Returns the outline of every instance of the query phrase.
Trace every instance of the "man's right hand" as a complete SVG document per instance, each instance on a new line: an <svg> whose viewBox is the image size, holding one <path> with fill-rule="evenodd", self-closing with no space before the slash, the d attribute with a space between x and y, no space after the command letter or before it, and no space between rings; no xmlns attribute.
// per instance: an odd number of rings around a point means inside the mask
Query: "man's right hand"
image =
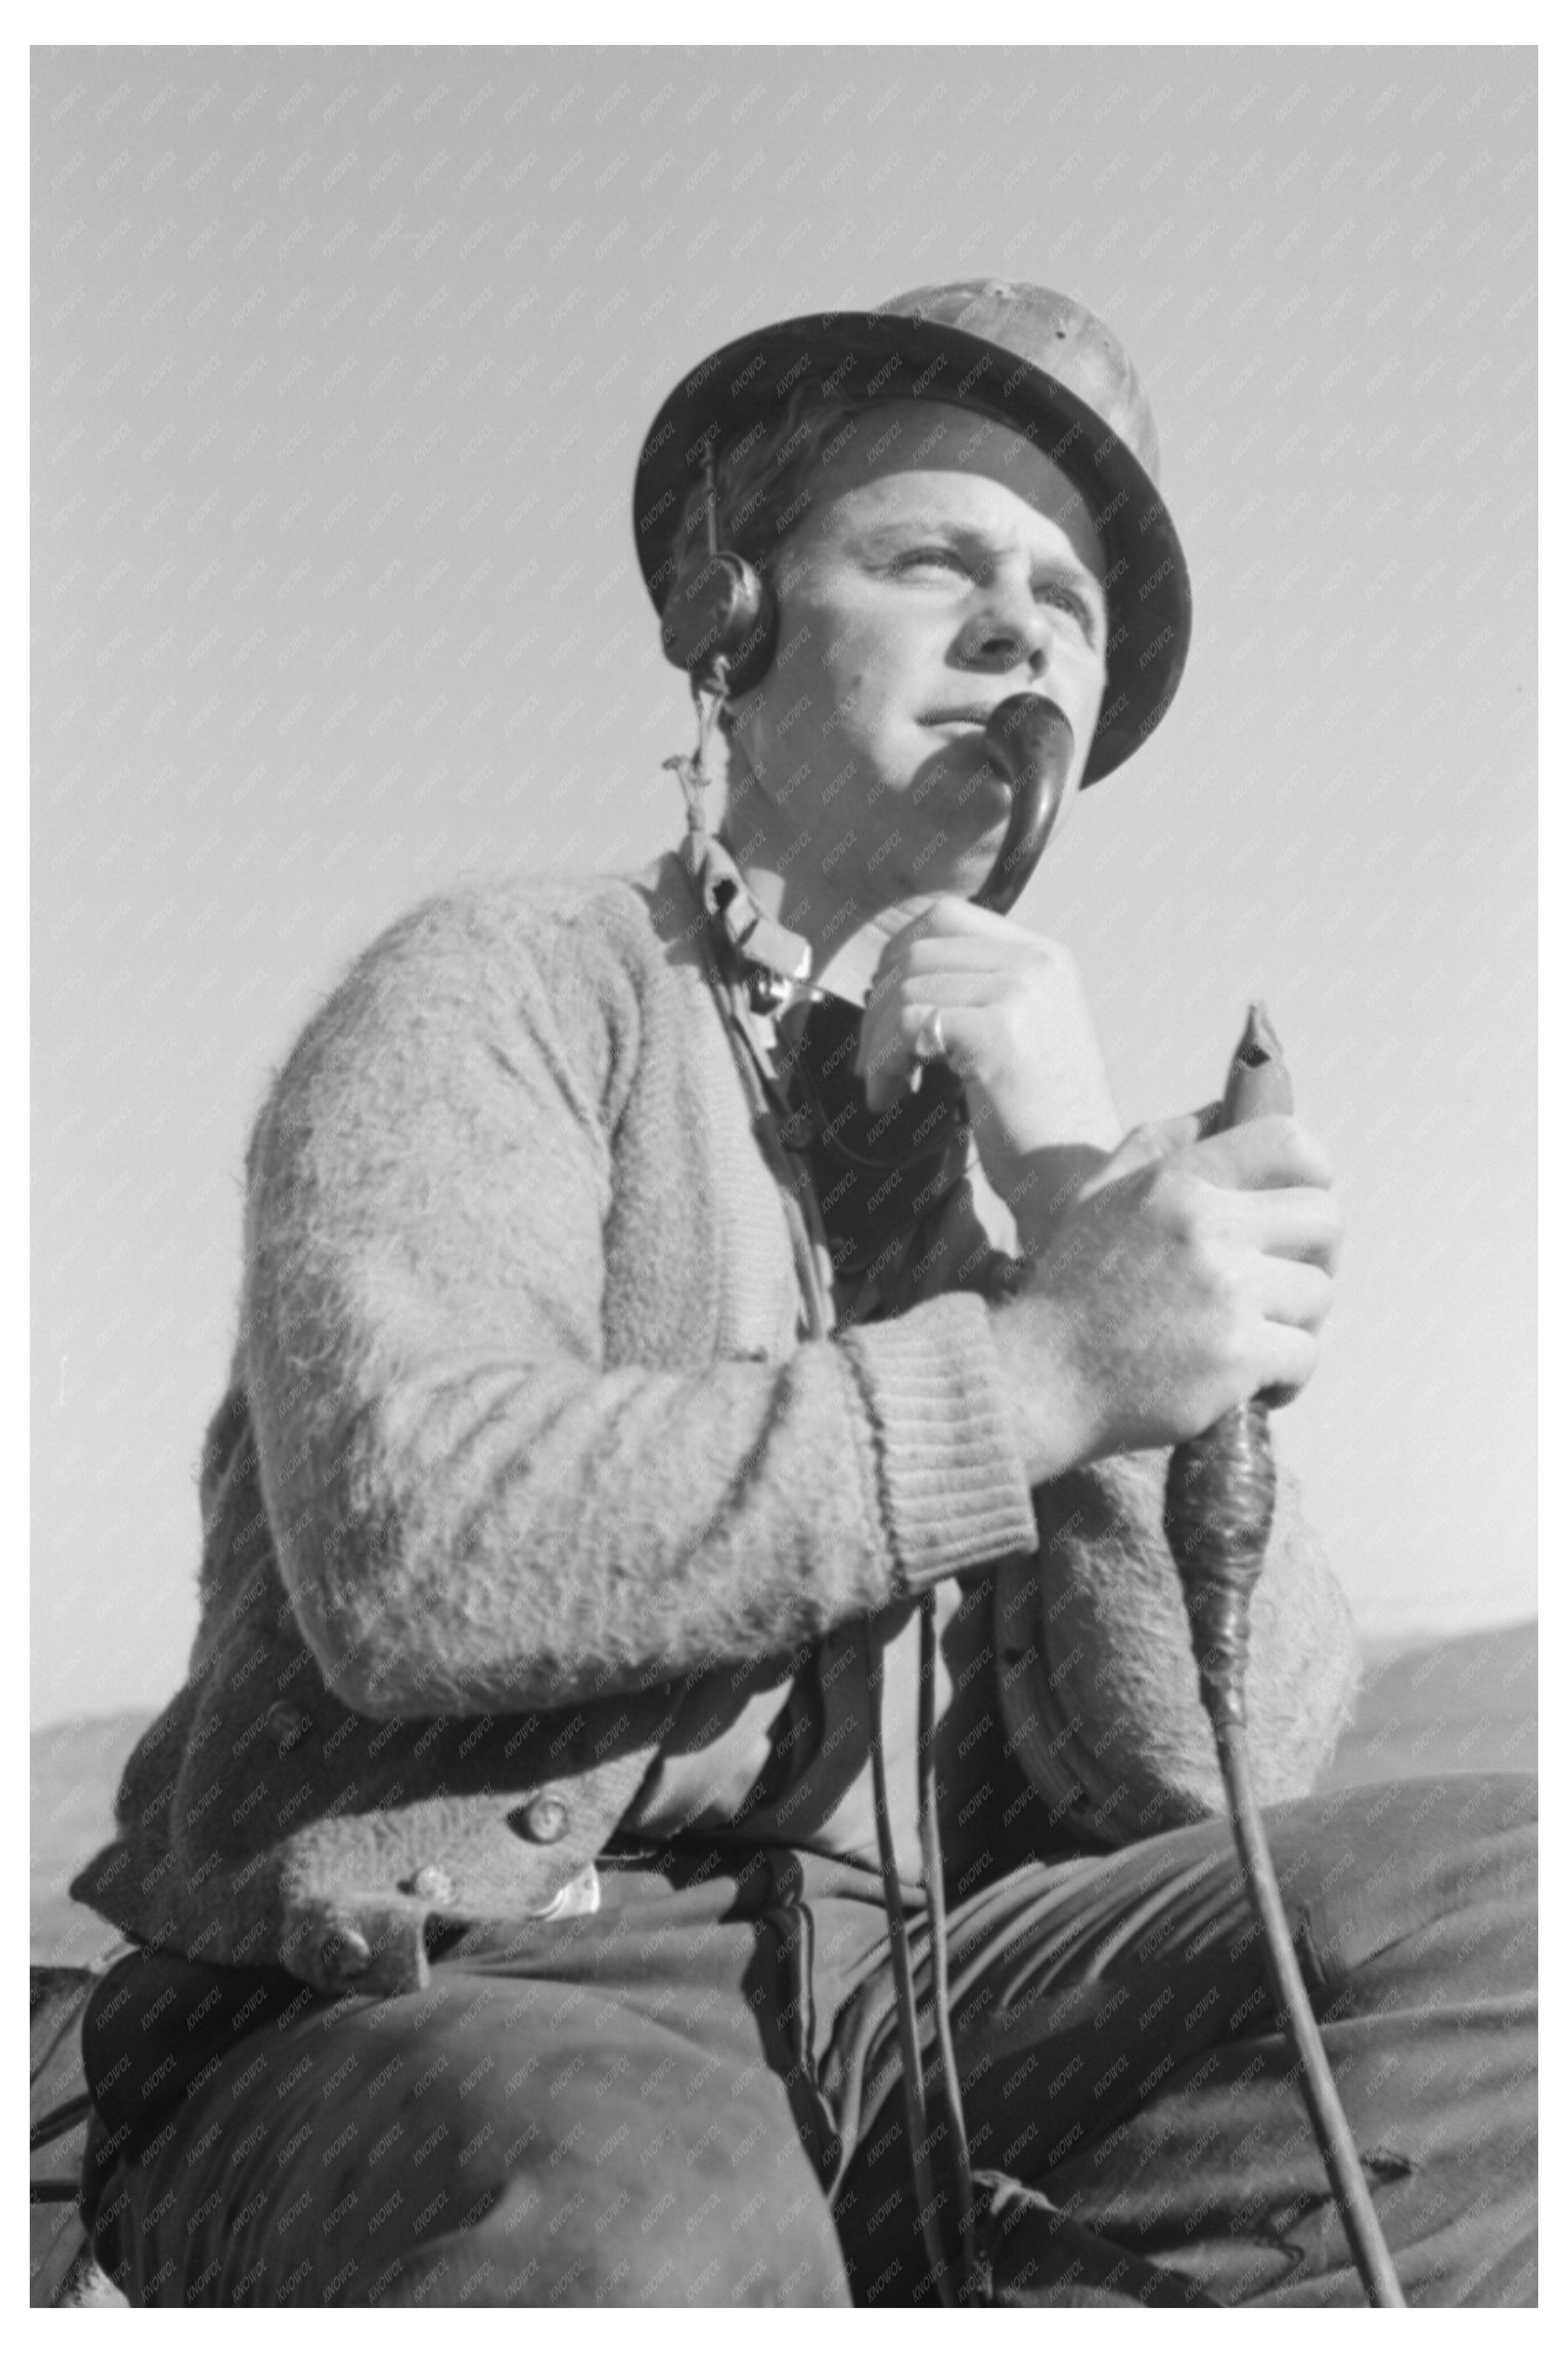
<svg viewBox="0 0 1568 2353"><path fill-rule="evenodd" d="M1205 1430L1226 1409L1265 1388L1300 1390L1315 1367L1319 1333L1329 1311L1342 1231L1325 1152L1293 1119L1273 1116L1211 1135L1213 1111L1134 1130L1046 1226L1016 1296L995 1314L996 1341L1024 1465L1031 1486L1111 1453L1173 1445Z"/></svg>

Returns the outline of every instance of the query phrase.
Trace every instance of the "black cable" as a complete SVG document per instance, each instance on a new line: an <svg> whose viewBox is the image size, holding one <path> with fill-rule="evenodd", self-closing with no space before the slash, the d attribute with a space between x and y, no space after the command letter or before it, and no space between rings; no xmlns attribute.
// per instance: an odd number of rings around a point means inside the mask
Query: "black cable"
<svg viewBox="0 0 1568 2353"><path fill-rule="evenodd" d="M921 1603L921 1680L919 1707L919 1813L923 1879L927 1899L931 1957L933 2010L943 2094L953 2140L959 2187L959 2213L963 2266L960 2297L973 2295L979 2276L974 2222L974 2191L957 2063L951 2031L945 1891L937 1811L934 1725L936 1651L934 1593L928 1589Z"/></svg>
<svg viewBox="0 0 1568 2353"><path fill-rule="evenodd" d="M868 1621L859 1621L870 1704L870 1746L875 1814L893 1973L906 2122L920 2224L929 2263L943 2306L952 2308L956 2300L937 2221L937 2204L930 2158L926 2103L918 2031L918 2014L903 1902L890 1827L881 1726L882 1668L872 1658L872 1638Z"/></svg>
<svg viewBox="0 0 1568 2353"><path fill-rule="evenodd" d="M1236 1719L1215 1719L1215 1740L1247 1884L1263 1931L1266 1965L1270 1984L1301 2061L1303 2094L1354 2260L1371 2304L1377 2308L1405 2308L1405 2301L1376 2215L1297 1960L1252 1784L1245 1729Z"/></svg>
<svg viewBox="0 0 1568 2353"><path fill-rule="evenodd" d="M1404 2308L1405 2300L1371 2198L1299 1968L1250 1776L1246 1737L1245 1677L1248 1646L1250 1594L1263 1567L1273 1515L1276 1477L1267 1405L1261 1396L1226 1412L1209 1429L1173 1449L1168 1470L1163 1525L1184 1589L1203 1704L1211 1719L1244 1879L1262 1930L1268 1976L1301 2062L1304 2097L1353 2258L1372 2304L1378 2308ZM1221 1131L1262 1116L1291 1113L1292 1094L1279 1040L1261 1004L1254 1004L1231 1065L1218 1124Z"/></svg>

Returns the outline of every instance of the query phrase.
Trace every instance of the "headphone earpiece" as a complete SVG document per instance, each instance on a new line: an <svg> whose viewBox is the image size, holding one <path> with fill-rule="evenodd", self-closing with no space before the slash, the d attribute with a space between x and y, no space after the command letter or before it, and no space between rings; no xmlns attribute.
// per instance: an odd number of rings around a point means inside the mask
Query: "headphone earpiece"
<svg viewBox="0 0 1568 2353"><path fill-rule="evenodd" d="M680 567L661 615L661 637L667 659L700 681L722 657L726 664L724 682L727 694L742 693L764 675L773 654L778 608L771 586L748 561L731 550L695 551Z"/></svg>
<svg viewBox="0 0 1568 2353"><path fill-rule="evenodd" d="M770 584L743 556L720 546L720 494L715 441L710 435L703 445L705 547L689 551L679 565L673 587L661 611L661 637L667 659L688 672L694 688L715 687L724 698L745 691L765 674L773 657L777 629L777 601Z"/></svg>

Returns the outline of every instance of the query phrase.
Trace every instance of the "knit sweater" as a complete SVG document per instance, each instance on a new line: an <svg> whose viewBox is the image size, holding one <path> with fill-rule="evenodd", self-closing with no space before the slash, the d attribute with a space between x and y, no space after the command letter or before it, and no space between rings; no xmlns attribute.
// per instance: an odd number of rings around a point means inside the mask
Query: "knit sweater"
<svg viewBox="0 0 1568 2353"><path fill-rule="evenodd" d="M1013 1447L987 1301L962 1289L831 1339L805 1339L788 1220L700 947L705 917L677 860L635 882L495 886L443 899L396 925L365 955L307 1029L265 1104L248 1155L245 1286L230 1389L210 1430L203 1476L202 1612L187 1683L132 1757L117 1803L118 1839L79 1878L76 1892L132 1935L218 1961L284 1963L312 1984L390 1991L424 1982L424 1916L531 1916L572 1907L585 1868L635 1800L691 1678L722 1662L780 1658L951 1577L1037 1552L1036 1508ZM1304 1786L1331 1742L1352 1675L1347 1623L1331 1580L1298 1545L1279 1580L1297 1603L1273 1677L1296 1690L1273 1778ZM1162 1759L1158 1809L1178 1820L1213 1801L1214 1776L1182 1636L1163 1624L1135 1678L1153 1722L1121 1708L1117 1740ZM1147 1478L1114 1466L1081 1474L1101 1503L1102 1560L1152 1562L1161 1539ZM1096 1549L1068 1531L1054 1553L1060 1592L1096 1590ZM1325 1662L1309 1694L1297 1670L1304 1633ZM955 1247L942 1261L955 1270L986 1255Z"/></svg>

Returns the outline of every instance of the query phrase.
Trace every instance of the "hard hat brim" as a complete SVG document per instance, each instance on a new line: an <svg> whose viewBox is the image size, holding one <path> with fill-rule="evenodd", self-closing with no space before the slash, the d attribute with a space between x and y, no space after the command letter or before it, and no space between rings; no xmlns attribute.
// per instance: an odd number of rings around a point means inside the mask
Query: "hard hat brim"
<svg viewBox="0 0 1568 2353"><path fill-rule="evenodd" d="M888 312L841 312L781 322L739 338L706 358L665 400L645 440L636 477L633 522L638 561L656 607L661 611L674 577L677 535L690 491L701 480L704 447L711 440L719 450L784 406L801 384L816 385L825 400L921 399L958 406L1009 427L1036 444L1081 491L1105 553L1110 621L1105 695L1083 782L1090 784L1131 756L1163 716L1179 683L1190 640L1193 607L1187 567L1173 521L1154 483L1133 453L1087 402L1046 371L1005 348L944 323Z"/></svg>

